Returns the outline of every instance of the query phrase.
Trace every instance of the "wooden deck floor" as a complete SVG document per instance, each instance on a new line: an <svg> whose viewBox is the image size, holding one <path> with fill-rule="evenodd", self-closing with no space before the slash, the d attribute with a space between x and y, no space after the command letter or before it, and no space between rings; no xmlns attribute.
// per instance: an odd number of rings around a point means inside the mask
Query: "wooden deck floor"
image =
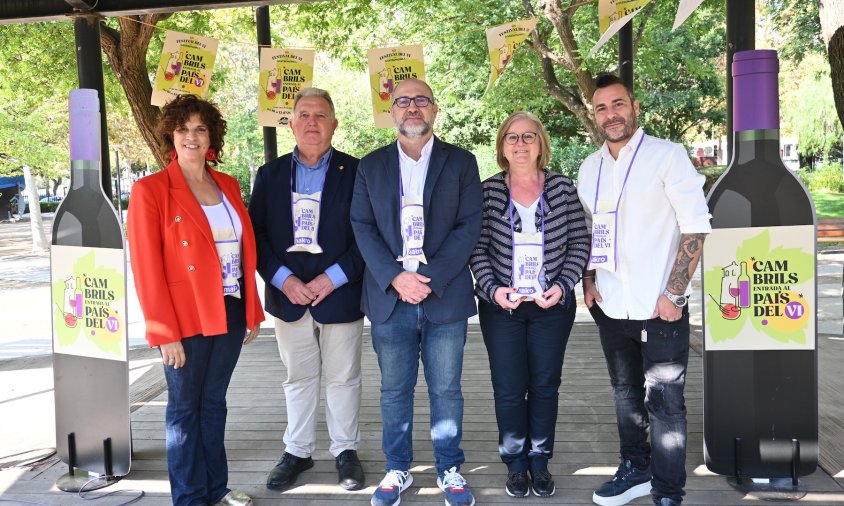
<svg viewBox="0 0 844 506"><path fill-rule="evenodd" d="M474 490L479 504L591 504L592 491L613 473L618 461L617 437L610 386L593 323L577 323L567 350L561 390L556 449L551 465L558 489L553 499L512 499L503 492L505 468L498 458L496 428L486 352L477 326L471 326L465 354L463 385L465 399L464 446L467 462L462 469ZM378 402L379 371L367 331L363 344L364 391L361 416L363 439L359 453L367 474L367 489L349 493L337 487L334 460L327 450L327 431L320 412L316 466L299 477L298 486L282 494L264 488L266 474L283 450L281 438L286 420L282 382L284 374L273 336L263 335L244 350L230 386L227 442L230 470L230 487L245 490L260 505L365 505L381 477L384 463L380 447L381 426ZM140 400L132 415L134 458L130 475L107 489L142 489L146 494L139 505L169 505L163 426L166 392L146 401ZM706 505L739 505L758 500L731 489L723 478L709 474L702 463L702 363L700 353L692 350L686 389L689 425L687 504ZM428 401L421 375L416 398L414 438L415 451L414 484L403 496L402 504L443 504L442 493L436 488L428 426ZM52 504L81 504L83 500L56 490L54 482L67 468L60 463L44 469L19 473L13 480L0 480L0 494L4 498ZM799 502L815 504L844 504L844 491L840 481L820 470L802 479L810 493ZM100 502L106 505L118 504L125 498L115 497ZM641 498L633 504L649 504L648 498Z"/></svg>

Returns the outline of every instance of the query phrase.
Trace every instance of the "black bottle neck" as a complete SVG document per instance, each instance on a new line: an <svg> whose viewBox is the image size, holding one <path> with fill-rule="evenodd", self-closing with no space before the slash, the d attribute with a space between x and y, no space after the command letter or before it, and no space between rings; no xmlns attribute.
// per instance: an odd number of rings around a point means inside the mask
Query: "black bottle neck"
<svg viewBox="0 0 844 506"><path fill-rule="evenodd" d="M729 166L744 165L752 161L763 161L780 165L784 165L781 160L780 149L780 129L765 129L763 130L746 130L734 132L733 154Z"/></svg>
<svg viewBox="0 0 844 506"><path fill-rule="evenodd" d="M71 160L71 184L70 191L83 188L98 192L102 192L101 174L101 162L97 160Z"/></svg>

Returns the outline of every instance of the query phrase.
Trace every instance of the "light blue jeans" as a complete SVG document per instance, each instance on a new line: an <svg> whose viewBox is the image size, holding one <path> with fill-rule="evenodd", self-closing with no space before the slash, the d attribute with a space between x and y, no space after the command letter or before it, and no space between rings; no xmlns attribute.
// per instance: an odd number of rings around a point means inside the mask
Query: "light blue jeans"
<svg viewBox="0 0 844 506"><path fill-rule="evenodd" d="M463 351L467 334L467 320L443 324L433 323L427 319L422 306L399 301L390 317L382 324L372 324L371 333L381 372L381 394L380 403L383 422L382 446L387 460L386 469L408 471L413 459L412 440L414 391L416 385L420 353L429 394L431 434L437 472L441 477L445 470L460 466L465 460L461 447L464 402L460 382L462 373Z"/></svg>

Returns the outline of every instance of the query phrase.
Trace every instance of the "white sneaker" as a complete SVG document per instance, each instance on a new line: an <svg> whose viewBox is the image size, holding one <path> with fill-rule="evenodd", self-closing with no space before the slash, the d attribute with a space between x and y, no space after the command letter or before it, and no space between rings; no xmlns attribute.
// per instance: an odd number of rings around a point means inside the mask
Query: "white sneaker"
<svg viewBox="0 0 844 506"><path fill-rule="evenodd" d="M400 504L400 494L410 486L413 481L413 477L408 471L388 470L386 474L373 494L371 501L371 506L396 506Z"/></svg>
<svg viewBox="0 0 844 506"><path fill-rule="evenodd" d="M474 506L475 499L466 481L459 472L456 466L445 471L442 477L438 477L437 482L438 487L445 493L445 506Z"/></svg>

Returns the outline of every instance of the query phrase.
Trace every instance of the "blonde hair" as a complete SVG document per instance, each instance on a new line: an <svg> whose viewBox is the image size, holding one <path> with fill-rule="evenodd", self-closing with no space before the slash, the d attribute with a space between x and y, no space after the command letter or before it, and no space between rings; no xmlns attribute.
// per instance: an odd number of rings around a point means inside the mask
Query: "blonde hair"
<svg viewBox="0 0 844 506"><path fill-rule="evenodd" d="M537 161L537 165L540 170L546 167L551 160L552 156L550 145L550 138L544 126L537 116L527 111L516 111L509 115L500 126L496 138L496 157L499 167L506 173L509 169L509 163L503 153L504 138L514 122L522 120L527 120L534 123L538 134L537 139L539 143L539 155Z"/></svg>

